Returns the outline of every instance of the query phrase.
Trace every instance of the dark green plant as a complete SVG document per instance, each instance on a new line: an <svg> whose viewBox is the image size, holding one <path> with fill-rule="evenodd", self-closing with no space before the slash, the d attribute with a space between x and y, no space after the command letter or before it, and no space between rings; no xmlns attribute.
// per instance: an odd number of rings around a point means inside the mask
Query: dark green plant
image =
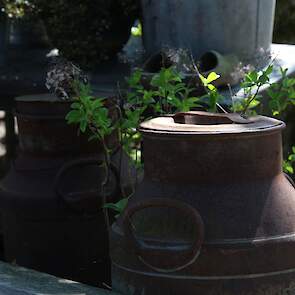
<svg viewBox="0 0 295 295"><path fill-rule="evenodd" d="M196 97L192 95L195 89L186 85L181 74L173 67L165 68L151 78L149 87L143 86L143 74L141 70L136 70L128 80L128 90L125 96L122 97L123 103L119 120L115 123L110 120L107 110L104 106L102 99L97 99L92 96L89 86L78 84L79 88L76 92L80 93L76 98L72 105L72 111L68 114L67 119L69 123L79 124L81 132L85 132L88 128L92 133L91 139L96 139L100 141L104 141L105 136L109 135L116 127L119 131L121 144L124 149L134 161L138 168L141 168L140 152L141 136L137 129L141 122L151 117L171 113L185 111L190 111L191 109L200 108L211 111L216 111L223 98L213 84L219 77L216 73L212 73L205 77L199 74L199 77L208 93L204 96ZM245 116L253 114L257 106L263 102L259 94L259 90L266 85L270 85L269 96L267 103L275 115L285 110L288 105L294 105L294 88L295 82L286 76L286 71L281 70L283 79L281 84L270 84L269 77L273 70L273 66L269 66L268 68L260 72L250 72L246 75L244 80L241 85L244 91L244 96L240 98L238 102L233 105L233 111ZM106 204L105 208L114 209L118 214L124 209L129 199L125 198L116 204ZM295 163L295 155L292 153L284 163L284 171L290 173L294 172L292 165ZM106 148L106 154L110 154L110 151ZM108 158L106 165L110 163ZM292 152L295 153L295 147Z"/></svg>
<svg viewBox="0 0 295 295"><path fill-rule="evenodd" d="M246 74L244 80L241 84L241 87L244 93L243 98L238 98L236 102L233 104L232 108L233 112L239 113L243 116L245 116L253 114L253 110L261 103L261 99L262 97L258 94L263 86L270 84L270 75L273 70L273 65L270 65L264 70L260 72L252 71Z"/></svg>
<svg viewBox="0 0 295 295"><path fill-rule="evenodd" d="M268 68L260 72L252 71L245 75L245 80L241 83L241 87L244 92L243 96L237 98L232 107L233 112L239 113L243 116L256 114L256 110L259 105L263 104L263 109L268 113L270 113L274 116L278 116L288 109L288 107L295 105L295 78L289 77L287 75L288 69L280 68L281 78L278 83L270 83L270 76L273 71L273 67L271 64ZM269 86L265 98L258 94L263 86Z"/></svg>
<svg viewBox="0 0 295 295"><path fill-rule="evenodd" d="M289 77L288 78L287 73L288 69L284 69L280 68L281 76L281 82L279 83L275 83L271 85L269 91L268 89L269 103L269 107L273 115L276 116L280 115L283 112L290 106L295 106L295 78Z"/></svg>
<svg viewBox="0 0 295 295"><path fill-rule="evenodd" d="M292 153L288 156L287 161L286 159L283 163L283 169L285 173L290 174L294 174L295 160L295 145L292 149Z"/></svg>
<svg viewBox="0 0 295 295"><path fill-rule="evenodd" d="M142 25L140 21L136 26L133 26L131 30L132 36L137 37L142 37Z"/></svg>
<svg viewBox="0 0 295 295"><path fill-rule="evenodd" d="M164 68L158 73L153 76L150 83L150 87L147 88L142 85L143 77L141 70L136 70L128 80L128 85L129 89L124 100L122 122L119 124L121 133L122 143L125 150L136 162L139 167L141 162L139 148L141 140L141 136L137 129L137 128L142 121L154 116L164 114L175 112L189 111L191 109L200 106L200 99L191 95L195 88L187 87L180 74L172 66L171 68Z"/></svg>
<svg viewBox="0 0 295 295"><path fill-rule="evenodd" d="M113 121L109 115L109 111L106 105L105 99L94 96L91 89L88 79L81 69L71 62L68 61L61 58L57 58L52 63L47 73L46 86L58 99L63 100L71 101L71 110L66 117L68 124L75 124L79 126L79 132L89 134L89 140L97 140L102 145L104 154L104 160L102 165L105 169L106 175L102 185L102 190L104 190L108 182L111 162L111 151L106 142L106 138L114 131L115 126Z"/></svg>
<svg viewBox="0 0 295 295"><path fill-rule="evenodd" d="M59 49L61 55L70 60L77 63L84 68L93 68L101 62L115 57L129 39L131 27L138 15L138 0L77 0L59 0L55 1L41 0L32 0L40 17L45 24L47 32L53 46Z"/></svg>
<svg viewBox="0 0 295 295"><path fill-rule="evenodd" d="M153 90L148 91L155 97L156 103L154 109L156 113L160 113L162 114L174 112L184 112L188 111L192 108L199 107L201 102L200 98L194 96L193 93L196 89L186 85L181 74L173 67L169 68L162 68L160 72L154 75L150 83Z"/></svg>
<svg viewBox="0 0 295 295"><path fill-rule="evenodd" d="M129 86L129 90L127 94L127 104L128 104L136 108L140 107L142 110L142 114L149 108L152 115L166 114L173 112L180 112L189 111L191 108L200 107L201 99L193 95L195 88L186 85L182 76L173 66L169 68L162 68L159 73L155 74L151 79L149 87L144 87L142 83L143 79L141 70L137 70L128 81Z"/></svg>
<svg viewBox="0 0 295 295"><path fill-rule="evenodd" d="M271 64L266 70L259 72L252 71L245 76L245 79L241 86L244 91L244 97L239 99L237 103L233 105L233 111L240 113L244 116L247 115L256 114L256 108L261 104L263 104L263 109L268 113L272 113L273 116L277 116L281 115L290 107L295 106L295 79L287 76L288 69L280 68L281 76L280 82L276 83L270 83L269 77L273 70L273 66ZM293 147L292 152L283 163L283 169L285 173L294 174L295 154L295 147ZM269 86L266 97L261 97L259 94L260 88L266 85Z"/></svg>
<svg viewBox="0 0 295 295"><path fill-rule="evenodd" d="M207 78L202 75L199 73L198 75L203 85L207 91L207 95L203 96L203 100L207 101L207 103L208 111L213 112L217 112L217 108L219 104L223 99L223 97L219 94L218 90L212 83L221 77L214 72L213 72L209 74Z"/></svg>
<svg viewBox="0 0 295 295"><path fill-rule="evenodd" d="M85 133L87 130L90 131L90 135L89 140L97 140L102 143L104 149L105 159L105 165L108 166L110 165L110 155L111 151L108 147L106 143L106 137L112 133L114 129L113 123L109 115L108 108L105 106L104 99L93 96L90 85L88 83L87 85L83 84L78 80L73 86L76 90L77 95L71 99L73 99L73 102L71 105L71 110L66 117L67 122L70 124L78 124L80 132Z"/></svg>
<svg viewBox="0 0 295 295"><path fill-rule="evenodd" d="M129 198L125 198L116 203L111 203L105 204L104 208L109 209L110 209L116 212L118 214L115 216L117 219L127 206Z"/></svg>
<svg viewBox="0 0 295 295"><path fill-rule="evenodd" d="M121 144L123 148L134 162L138 170L141 166L140 151L141 136L137 129L139 124L146 119L161 114L182 111L189 111L191 108L200 107L200 99L191 95L194 89L186 86L180 74L172 67L167 69L163 69L152 77L151 82L151 87L147 90L142 84L142 70L136 70L128 80L129 90L125 96L120 118L118 122L112 122L108 115L107 109L104 107L103 100L92 96L90 87L78 81L74 84L74 90L70 93L75 93L74 100L71 106L72 109L66 118L69 124L78 124L80 131L84 133L88 130L92 134L90 139L96 139L103 143L105 142L105 137L111 133L116 127L120 133ZM120 212L127 203L127 198L116 204L106 204L105 208L110 208ZM106 167L110 164L110 151L104 143L106 158ZM212 81L219 77L212 75L208 79Z"/></svg>
<svg viewBox="0 0 295 295"><path fill-rule="evenodd" d="M85 133L88 131L89 135L89 140L95 140L101 143L103 147L104 155L104 161L102 165L104 167L106 174L105 178L102 184L102 190L103 192L109 180L110 174L111 156L112 150L107 146L106 141L106 137L111 134L114 130L114 126L109 114L108 108L105 105L105 99L93 96L90 85L88 84L84 84L79 81L74 81L73 88L76 89L72 92L77 94L72 97L71 111L67 114L66 119L69 124L78 124L80 132ZM103 200L103 208L106 203L106 200Z"/></svg>
<svg viewBox="0 0 295 295"><path fill-rule="evenodd" d="M90 84L86 85L79 83L73 87L78 88L77 92L79 95L73 98L74 101L71 106L72 110L68 114L66 118L69 124L78 124L81 132L85 133L88 127L93 134L94 138L103 141L107 135L111 134L113 130L112 126L112 122L108 114L108 110L104 104L104 99L93 96L91 91Z"/></svg>

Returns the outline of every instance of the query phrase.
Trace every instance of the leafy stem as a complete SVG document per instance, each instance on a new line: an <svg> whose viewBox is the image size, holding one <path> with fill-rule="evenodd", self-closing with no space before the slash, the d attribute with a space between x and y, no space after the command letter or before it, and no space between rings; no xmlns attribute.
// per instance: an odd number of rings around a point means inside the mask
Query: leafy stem
<svg viewBox="0 0 295 295"><path fill-rule="evenodd" d="M241 116L245 116L248 110L251 105L256 99L259 93L261 88L264 85L261 83L260 82L257 86L257 88L254 94L254 95L249 96L246 102L245 108L244 109L241 114Z"/></svg>
<svg viewBox="0 0 295 295"><path fill-rule="evenodd" d="M290 174L294 174L295 170L294 172L295 160L295 146L293 146L292 151L292 153L288 156L287 160L284 161L283 165L283 169L285 173Z"/></svg>

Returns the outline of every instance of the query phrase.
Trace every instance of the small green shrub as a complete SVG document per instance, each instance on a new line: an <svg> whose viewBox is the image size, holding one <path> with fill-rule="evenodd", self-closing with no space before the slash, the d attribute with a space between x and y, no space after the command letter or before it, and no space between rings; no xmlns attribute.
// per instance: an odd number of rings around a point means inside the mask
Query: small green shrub
<svg viewBox="0 0 295 295"><path fill-rule="evenodd" d="M121 116L117 122L112 122L108 116L108 112L103 103L103 99L94 97L91 93L90 85L82 85L79 81L72 84L76 94L73 100L72 109L67 118L68 124L78 124L81 132L88 130L92 133L91 139L95 139L104 142L106 137L117 128L122 148L129 154L130 158L135 160L135 164L138 169L142 168L140 154L141 135L137 129L140 123L149 118L170 113L191 111L196 108L215 112L220 109L224 99L213 83L220 77L214 72L205 77L196 72L207 93L199 97L191 95L195 89L184 82L182 75L173 67L161 69L159 73L154 74L148 87L143 85L143 74L142 70L136 70L128 80L128 92L120 99L124 100L119 108ZM246 117L256 114L257 108L260 104L264 104L275 116L279 115L289 107L295 105L295 79L287 77L286 70L281 69L282 83L270 83L270 75L274 69L271 65L261 72L252 71L246 74L245 78L241 85L244 95L233 101L232 111ZM295 151L295 146L293 152L284 163L284 172L294 174ZM121 212L127 202L127 198L117 204L109 204L105 207ZM265 85L269 85L268 98L265 102L259 94L259 90ZM105 147L106 168L110 162L110 155L112 151Z"/></svg>

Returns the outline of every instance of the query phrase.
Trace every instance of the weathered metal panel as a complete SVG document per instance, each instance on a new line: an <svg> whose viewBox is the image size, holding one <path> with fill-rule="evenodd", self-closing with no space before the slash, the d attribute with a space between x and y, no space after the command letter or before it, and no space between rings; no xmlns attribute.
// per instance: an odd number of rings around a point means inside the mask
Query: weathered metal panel
<svg viewBox="0 0 295 295"><path fill-rule="evenodd" d="M148 55L154 54L166 46L174 48L185 48L191 50L194 55L198 58L203 54L211 50L215 50L225 54L234 54L243 59L252 59L257 52L269 50L272 38L275 4L276 0L237 0L233 1L223 0L193 0L189 1L185 0L142 0L143 10L144 40L144 44Z"/></svg>

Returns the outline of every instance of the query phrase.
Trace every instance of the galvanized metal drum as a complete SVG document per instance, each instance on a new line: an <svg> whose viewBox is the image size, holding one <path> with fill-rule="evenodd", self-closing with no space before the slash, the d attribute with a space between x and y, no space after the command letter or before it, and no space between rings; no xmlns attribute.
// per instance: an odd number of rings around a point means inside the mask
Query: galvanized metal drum
<svg viewBox="0 0 295 295"><path fill-rule="evenodd" d="M215 295L290 294L295 290L295 193L294 184L282 173L282 131L285 126L283 122L262 116L245 119L235 114L214 114L199 112L189 112L153 119L142 124L140 129L143 136L145 172L144 180L138 187L123 215L112 227L111 236L112 276L114 290L126 295L136 294L155 295L166 294L177 295L184 294L188 295L205 294Z"/></svg>
<svg viewBox="0 0 295 295"><path fill-rule="evenodd" d="M110 202L114 202L119 198L118 177L115 167L110 171L110 179L104 191L102 191L102 184L105 180L106 170L101 166L103 159L101 143L89 142L86 135L77 136L77 126L71 126L66 123L65 117L69 110L71 102L62 102L49 95L19 97L16 102L16 116L19 132L19 148L18 156L6 177L1 181L0 190L0 201L3 220L5 260L16 264L70 279L98 286L110 283L110 268L107 226L102 206L106 198ZM114 133L108 139L109 147L115 148L118 144L117 137ZM110 113L114 116L114 110L110 105Z"/></svg>
<svg viewBox="0 0 295 295"><path fill-rule="evenodd" d="M272 41L273 25L274 18L275 0L237 0L233 1L225 0L160 0L141 0L143 11L143 31L144 45L148 55L154 54L160 51L163 47L182 48L190 50L196 58L200 58L204 53L214 50L224 54L234 54L241 59L251 61L255 56L258 57L268 52Z"/></svg>

